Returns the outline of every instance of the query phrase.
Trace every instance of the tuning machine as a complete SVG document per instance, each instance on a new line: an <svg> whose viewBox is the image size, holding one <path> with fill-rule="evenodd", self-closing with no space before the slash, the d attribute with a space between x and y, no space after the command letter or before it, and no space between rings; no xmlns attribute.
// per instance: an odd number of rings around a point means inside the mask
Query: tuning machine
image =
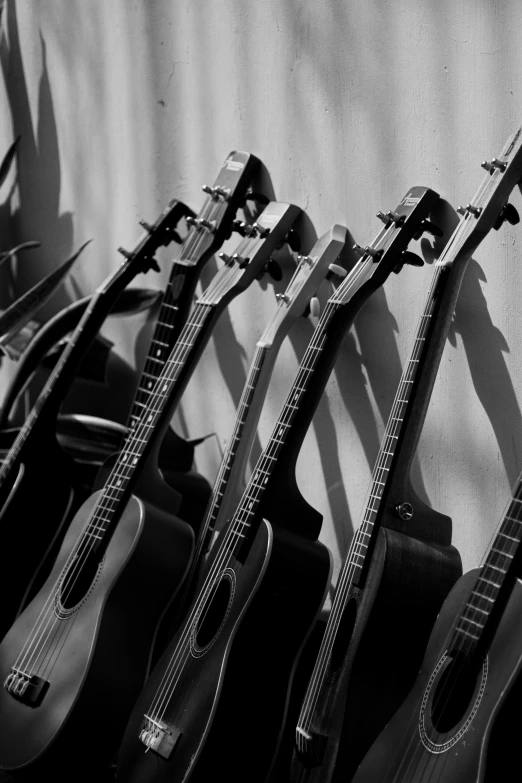
<svg viewBox="0 0 522 783"><path fill-rule="evenodd" d="M182 244L183 239L182 241L181 237L177 231L167 226L163 230L168 236L170 241L174 241L179 244ZM139 224L149 235L153 235L156 231L155 226L149 223L143 219L139 220ZM163 243L167 245L167 242Z"/></svg>
<svg viewBox="0 0 522 783"><path fill-rule="evenodd" d="M283 273L281 268L278 262L274 258L269 258L269 259L264 266L260 272L256 277L257 280L260 280L267 273L273 280L277 282L281 281L283 277Z"/></svg>
<svg viewBox="0 0 522 783"><path fill-rule="evenodd" d="M520 221L520 217L518 212L516 208L508 201L501 210L497 219L493 227L496 230L500 229L504 222L506 221L512 225L517 225Z"/></svg>
<svg viewBox="0 0 522 783"><path fill-rule="evenodd" d="M507 167L507 162L501 161L494 157L491 162L487 161L483 161L480 166L485 169L488 173L493 174L496 169L500 170L502 173Z"/></svg>
<svg viewBox="0 0 522 783"><path fill-rule="evenodd" d="M421 223L417 232L413 238L417 240L426 232L431 234L437 238L441 238L443 235L443 230L433 222L429 220L425 219Z"/></svg>

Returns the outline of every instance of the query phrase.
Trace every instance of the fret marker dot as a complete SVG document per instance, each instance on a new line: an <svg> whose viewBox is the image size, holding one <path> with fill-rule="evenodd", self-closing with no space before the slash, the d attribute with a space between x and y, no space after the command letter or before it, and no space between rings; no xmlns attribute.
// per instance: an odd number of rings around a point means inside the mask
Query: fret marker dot
<svg viewBox="0 0 522 783"><path fill-rule="evenodd" d="M166 392L168 389L168 384L165 384L163 388L163 392Z"/></svg>
<svg viewBox="0 0 522 783"><path fill-rule="evenodd" d="M157 350L156 354L159 358L161 355L161 349L160 349L158 350Z"/></svg>
<svg viewBox="0 0 522 783"><path fill-rule="evenodd" d="M148 388L151 389L153 385L152 381L149 381L148 384Z"/></svg>
<svg viewBox="0 0 522 783"><path fill-rule="evenodd" d="M117 486L120 486L122 482L120 478L117 482Z"/></svg>
<svg viewBox="0 0 522 783"><path fill-rule="evenodd" d="M153 415L151 415L153 414L149 415L148 420L150 423L153 419Z"/></svg>
<svg viewBox="0 0 522 783"><path fill-rule="evenodd" d="M136 457L135 456L132 462L133 465L136 465L138 461L138 458Z"/></svg>
<svg viewBox="0 0 522 783"><path fill-rule="evenodd" d="M253 506L253 501L251 501L249 505L249 511Z"/></svg>

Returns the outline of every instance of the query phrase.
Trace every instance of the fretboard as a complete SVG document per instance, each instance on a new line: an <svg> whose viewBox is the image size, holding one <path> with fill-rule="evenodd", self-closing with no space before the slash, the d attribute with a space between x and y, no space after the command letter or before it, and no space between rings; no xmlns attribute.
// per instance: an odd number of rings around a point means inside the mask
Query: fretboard
<svg viewBox="0 0 522 783"><path fill-rule="evenodd" d="M275 467L280 454L287 441L302 398L306 391L327 341L327 329L339 305L328 302L300 364L297 375L283 407L268 443L257 463L226 534L226 545L231 553L239 547L245 539L252 537L257 530L259 523L256 513Z"/></svg>
<svg viewBox="0 0 522 783"><path fill-rule="evenodd" d="M110 474L84 533L85 536L101 540L117 519L129 495L136 480L138 470L156 438L162 433L162 427L182 391L179 386L180 377L183 371L192 366L192 358L200 345L204 330L216 309L213 305L197 303L188 321L182 331L174 349L166 361L162 372L148 396L148 403L137 422L130 432Z"/></svg>
<svg viewBox="0 0 522 783"><path fill-rule="evenodd" d="M226 491L228 483L248 417L251 405L269 348L265 346L258 346L244 387L238 408L235 424L230 440L222 460L210 499L206 516L206 522L210 530L214 530Z"/></svg>
<svg viewBox="0 0 522 783"><path fill-rule="evenodd" d="M512 568L513 559L517 556L522 538L522 477L521 477L503 520L485 559L476 582L454 628L449 650L461 649L468 653L474 650L481 639L487 622L498 602L500 592L505 582L508 573Z"/></svg>
<svg viewBox="0 0 522 783"><path fill-rule="evenodd" d="M187 317L197 283L198 275L194 266L187 266L174 262L168 285L164 293L160 310L137 389L128 422L128 426L134 426L147 406L150 395L176 342Z"/></svg>
<svg viewBox="0 0 522 783"><path fill-rule="evenodd" d="M379 513L383 496L388 483L390 471L394 460L417 377L419 366L428 346L427 339L435 309L437 305L436 294L438 283L443 270L438 266L435 271L425 307L419 322L411 355L404 368L374 468L367 503L362 521L357 530L343 567L349 582L358 581L365 564L368 550L373 539L376 521Z"/></svg>

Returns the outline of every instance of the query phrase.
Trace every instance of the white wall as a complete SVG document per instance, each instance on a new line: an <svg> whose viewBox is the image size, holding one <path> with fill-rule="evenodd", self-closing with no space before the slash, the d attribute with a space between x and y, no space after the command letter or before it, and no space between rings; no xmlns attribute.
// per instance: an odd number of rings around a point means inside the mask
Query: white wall
<svg viewBox="0 0 522 783"><path fill-rule="evenodd" d="M496 155L522 118L522 51L519 44L522 10L519 0L307 0L78 0L9 3L2 44L2 61L15 131L22 133L19 201L13 198L15 236L44 240L40 263L22 268L17 283L20 290L86 238L95 239L54 308L81 292L88 293L118 262L117 245L132 246L139 235L138 216L153 219L170 197L182 198L197 210L202 202L201 184L213 180L225 155L233 148L251 150L267 165L277 197L304 207L319 236L335 222L346 224L357 241L366 244L377 232L376 210L393 208L412 184L428 184L454 205L470 202L482 178L481 161ZM419 447L414 481L435 508L453 517L455 539L467 569L478 563L507 500L522 461L522 359L520 252L522 228L506 226L483 242L468 270ZM346 342L298 462L298 481L307 499L324 514L323 537L339 560L360 517L373 462L432 275L428 267L395 275L364 309ZM221 322L185 396L182 413L185 430L194 437L216 430L223 445L231 430L245 372L257 338L272 311L273 291L254 287L235 302ZM259 444L265 445L312 328L303 321L283 349L260 423ZM109 332L122 356L134 362L134 340L142 320L110 323ZM218 451L212 440L198 451L198 467L211 478L217 470ZM162 274L139 282L159 287L169 274L166 262ZM519 192L511 200L522 209ZM10 141L7 123L1 140Z"/></svg>

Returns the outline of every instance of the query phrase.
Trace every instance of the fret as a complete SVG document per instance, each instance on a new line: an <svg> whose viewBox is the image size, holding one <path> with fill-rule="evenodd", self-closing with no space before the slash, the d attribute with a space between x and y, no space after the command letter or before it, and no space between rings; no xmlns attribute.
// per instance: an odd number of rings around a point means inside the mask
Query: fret
<svg viewBox="0 0 522 783"><path fill-rule="evenodd" d="M508 552L505 552L493 546L492 545L491 550L491 551L501 555L510 558L508 559L513 559L515 555Z"/></svg>
<svg viewBox="0 0 522 783"><path fill-rule="evenodd" d="M462 633L470 637L476 641L478 641L480 637L472 633L461 628L457 628L458 633Z"/></svg>
<svg viewBox="0 0 522 783"><path fill-rule="evenodd" d="M518 544L520 543L519 539L516 538L507 534L501 531L499 531L498 535L500 535Z"/></svg>
<svg viewBox="0 0 522 783"><path fill-rule="evenodd" d="M507 572L507 570L502 568L498 566L496 566L490 563L488 563L486 567L492 568L504 574L508 573Z"/></svg>
<svg viewBox="0 0 522 783"><path fill-rule="evenodd" d="M464 611L466 611L466 609L470 609L473 611L477 611L489 617L489 612L476 606L471 606L468 602L465 607Z"/></svg>
<svg viewBox="0 0 522 783"><path fill-rule="evenodd" d="M494 603L494 599L476 591L477 590L472 590L472 593L478 596L479 598L484 599L491 603Z"/></svg>
<svg viewBox="0 0 522 783"><path fill-rule="evenodd" d="M522 520L517 519L507 514L506 513L505 519L520 525L522 521Z"/></svg>
<svg viewBox="0 0 522 783"><path fill-rule="evenodd" d="M99 540L102 540L103 536L93 532L87 531L85 532L85 536Z"/></svg>
<svg viewBox="0 0 522 783"><path fill-rule="evenodd" d="M463 621L472 624L476 626L481 630L483 630L484 626L483 624L475 620L465 617L459 617L459 622Z"/></svg>
<svg viewBox="0 0 522 783"><path fill-rule="evenodd" d="M499 587L500 589L501 585L494 582L484 577L480 576L477 579L483 581L498 589Z"/></svg>
<svg viewBox="0 0 522 783"><path fill-rule="evenodd" d="M169 343L153 338L151 345L153 344L160 345L164 347L169 348Z"/></svg>

